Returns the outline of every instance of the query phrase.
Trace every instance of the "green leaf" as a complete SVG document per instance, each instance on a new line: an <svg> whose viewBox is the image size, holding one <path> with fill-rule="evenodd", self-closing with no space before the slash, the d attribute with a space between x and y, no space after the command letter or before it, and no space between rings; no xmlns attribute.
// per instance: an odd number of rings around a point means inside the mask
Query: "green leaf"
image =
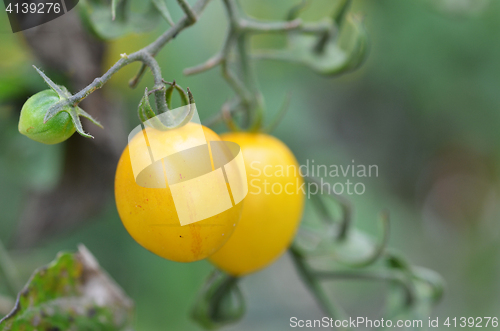
<svg viewBox="0 0 500 331"><path fill-rule="evenodd" d="M358 68L364 62L368 48L368 36L361 20L351 15L346 22L348 26L344 26L340 35L335 38L329 38L321 51L317 51L318 42L317 37L299 33L290 33L288 48L283 50L268 50L255 53L255 58L288 61L302 64L308 67L312 70L323 75L338 75Z"/></svg>
<svg viewBox="0 0 500 331"><path fill-rule="evenodd" d="M352 0L341 0L338 6L335 10L333 14L333 17L334 21L338 27L341 27L345 17L346 16L350 6L352 2Z"/></svg>
<svg viewBox="0 0 500 331"><path fill-rule="evenodd" d="M310 5L311 1L309 0L301 0L301 2L295 5L289 10L285 19L288 21L291 21L295 19Z"/></svg>
<svg viewBox="0 0 500 331"><path fill-rule="evenodd" d="M111 2L111 6L112 20L114 21L116 17L116 11L117 7L121 1L122 0L112 0Z"/></svg>
<svg viewBox="0 0 500 331"><path fill-rule="evenodd" d="M55 261L35 272L28 283L19 294L15 307L12 312L0 321L0 330L6 331L65 330L131 330L131 326L133 311L133 302L126 296L122 290L100 267L98 263L89 251L82 244L76 254L60 253Z"/></svg>
<svg viewBox="0 0 500 331"><path fill-rule="evenodd" d="M80 13L85 24L95 35L102 39L106 40L115 39L130 33L142 33L150 31L156 27L161 22L161 14L157 8L150 2L148 2L148 8L144 13L140 13L129 11L121 15L117 15L113 20L113 11L109 2L97 0L80 0ZM117 10L122 9L117 6L124 6L124 3L120 4L118 1L114 1Z"/></svg>
<svg viewBox="0 0 500 331"><path fill-rule="evenodd" d="M166 5L165 0L152 0L153 5L154 5L166 21L172 26L175 24L168 9Z"/></svg>
<svg viewBox="0 0 500 331"><path fill-rule="evenodd" d="M326 75L334 75L353 70L361 65L365 57L368 46L368 41L367 34L360 19L350 16L348 20L351 29L347 32L345 37L347 45L342 45L340 37L327 43L323 51L319 53L314 51L317 40L308 36L302 35L294 37L292 42L301 62L318 73Z"/></svg>

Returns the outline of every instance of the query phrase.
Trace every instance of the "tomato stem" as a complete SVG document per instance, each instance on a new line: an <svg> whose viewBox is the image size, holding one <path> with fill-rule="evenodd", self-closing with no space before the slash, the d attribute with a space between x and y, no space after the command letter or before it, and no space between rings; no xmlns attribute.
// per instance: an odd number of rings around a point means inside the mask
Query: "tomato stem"
<svg viewBox="0 0 500 331"><path fill-rule="evenodd" d="M289 20L273 22L267 22L247 17L242 13L235 0L223 0L229 22L229 29L221 51L204 63L195 67L187 69L183 72L187 75L203 72L220 65L223 77L234 91L239 99L238 106L243 111L244 127L251 131L261 131L265 109L262 95L258 90L258 85L252 65L252 61L259 58L252 55L249 45L249 39L253 34L266 33L298 33L332 37L335 32L335 25L341 22L346 13L350 0L344 0L332 19L309 23L305 23L299 18L294 17L305 7L306 2L297 7L292 16L288 15ZM185 15L149 45L129 55L125 54L103 75L97 78L89 85L63 102L54 105L48 112L54 112L62 107L69 105L76 107L79 103L93 92L101 87L118 71L129 64L135 62L143 62L137 74L130 80L129 84L131 88L136 87L148 67L154 78L154 90L157 112L162 113L167 112L169 108L166 98L166 94L160 68L154 57L164 46L186 28L196 23L199 17L210 0L199 0L191 7L186 0L177 0ZM235 47L237 55L235 63L239 69L238 74L231 67L230 62L233 62L232 51Z"/></svg>
<svg viewBox="0 0 500 331"><path fill-rule="evenodd" d="M343 310L331 301L325 293L317 277L315 277L314 272L305 260L305 256L295 247L293 245L289 250L298 273L304 283L312 293L317 303L330 318L337 319L345 319L347 315Z"/></svg>

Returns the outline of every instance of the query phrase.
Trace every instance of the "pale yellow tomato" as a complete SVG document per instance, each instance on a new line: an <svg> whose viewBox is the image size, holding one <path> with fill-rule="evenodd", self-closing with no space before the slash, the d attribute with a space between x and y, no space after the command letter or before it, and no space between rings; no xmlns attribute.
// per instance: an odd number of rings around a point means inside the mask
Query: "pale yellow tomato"
<svg viewBox="0 0 500 331"><path fill-rule="evenodd" d="M301 189L303 180L299 172L299 166L293 154L285 144L276 138L262 133L231 133L220 136L224 140L231 141L240 145L244 158L247 175L249 191L244 201L243 210L240 222L230 240L209 259L217 267L234 276L242 276L256 271L269 265L285 252L291 243L298 227L302 215L305 196Z"/></svg>

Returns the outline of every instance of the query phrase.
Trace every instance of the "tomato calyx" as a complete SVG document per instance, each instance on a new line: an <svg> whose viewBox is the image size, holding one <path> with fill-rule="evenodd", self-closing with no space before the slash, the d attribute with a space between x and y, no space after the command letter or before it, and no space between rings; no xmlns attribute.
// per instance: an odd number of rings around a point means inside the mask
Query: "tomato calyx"
<svg viewBox="0 0 500 331"><path fill-rule="evenodd" d="M185 106L189 104L194 103L194 99L192 94L189 89L187 87L188 93L179 85L178 85L174 79L173 82L168 82L164 80L163 81L164 84L171 85L167 88L166 93L166 99L167 105L169 109L172 109L172 105L171 100L174 89L175 90L179 93L181 100L181 106Z"/></svg>
<svg viewBox="0 0 500 331"><path fill-rule="evenodd" d="M51 89L56 92L60 100L49 107L44 117L43 122L45 123L61 112L65 112L69 114L77 132L81 135L88 138L93 138L93 136L85 132L79 117L86 118L99 127L103 128L99 122L77 105L72 103L70 100L71 95L65 86L58 85L55 83L39 69L35 66L33 66Z"/></svg>
<svg viewBox="0 0 500 331"><path fill-rule="evenodd" d="M175 81L169 82L163 81L164 85L149 91L147 87L145 88L145 92L138 106L138 115L141 122L158 130L165 131L175 129L183 126L190 122L193 117L196 108L193 95L189 88L185 91ZM160 90L165 90L165 102L167 106L167 110L163 112L158 110L159 115L153 110L148 97L153 93ZM170 111L172 106L171 100L174 89L178 92L181 98L182 111L175 114ZM171 85L167 88L165 85Z"/></svg>
<svg viewBox="0 0 500 331"><path fill-rule="evenodd" d="M51 89L46 89L33 95L24 103L19 117L18 128L19 132L29 138L35 141L46 144L56 144L64 141L71 137L76 130L68 113L62 112L57 115L46 123L42 120L46 114L48 108L59 100L58 94Z"/></svg>

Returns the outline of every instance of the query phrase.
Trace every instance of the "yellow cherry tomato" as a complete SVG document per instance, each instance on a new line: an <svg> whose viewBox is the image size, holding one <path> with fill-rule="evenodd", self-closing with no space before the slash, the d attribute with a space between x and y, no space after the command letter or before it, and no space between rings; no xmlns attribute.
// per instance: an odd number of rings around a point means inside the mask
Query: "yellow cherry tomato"
<svg viewBox="0 0 500 331"><path fill-rule="evenodd" d="M139 133L129 143L122 154L117 167L115 182L115 196L117 208L123 224L131 236L142 246L152 252L166 259L181 262L190 262L203 259L214 253L218 249L229 239L237 225L241 214L242 202L223 212L216 215L197 222L181 226L170 188L151 188L139 186L136 182L134 177L129 148L139 141ZM201 128L199 124L189 123L181 128L168 131L161 131L148 127L144 130L147 134L148 140L148 146L156 142L156 146L160 145L166 155L186 150L186 145L201 144L205 143L195 132ZM206 141L220 141L219 136L210 129L202 127ZM158 178L151 178L152 181L165 181L164 173L152 171L150 175ZM134 160L134 162L150 162L148 151L138 156L144 160ZM211 192L212 188L208 186L199 186L200 195ZM195 203L209 203L194 194ZM176 166L182 168L178 163Z"/></svg>
<svg viewBox="0 0 500 331"><path fill-rule="evenodd" d="M244 157L249 190L244 202L241 219L233 235L225 245L209 258L212 263L224 271L234 276L242 276L256 271L265 267L282 255L292 242L302 215L305 197L302 188L303 180L299 172L299 166L293 154L285 144L276 138L262 133L230 133L220 136L224 140L231 141L240 145Z"/></svg>

